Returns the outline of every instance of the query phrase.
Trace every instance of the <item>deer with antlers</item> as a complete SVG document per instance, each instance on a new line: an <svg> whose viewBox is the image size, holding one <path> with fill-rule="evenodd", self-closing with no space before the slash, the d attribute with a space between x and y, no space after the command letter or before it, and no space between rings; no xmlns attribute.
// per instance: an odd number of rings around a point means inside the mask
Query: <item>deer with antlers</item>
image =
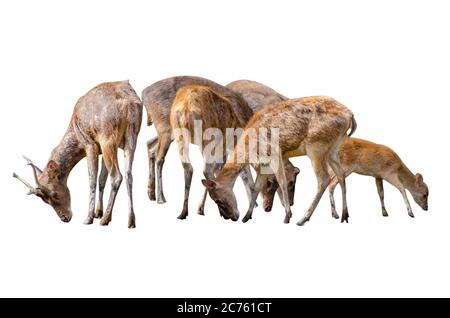
<svg viewBox="0 0 450 318"><path fill-rule="evenodd" d="M72 217L70 194L67 184L67 180L72 169L82 158L87 157L90 190L88 215L84 223L89 224L93 223L94 218L101 218L100 225L108 225L112 217L112 211L117 193L122 181L122 177L118 165L117 151L119 147L124 150L125 158L125 179L128 191L129 205L128 228L135 228L135 218L132 195L132 167L137 138L140 129L142 116L142 104L138 96L128 81L120 81L100 84L81 97L76 104L67 130L61 141L51 154L48 162L44 170L40 169L27 158L28 163L32 168L36 186L31 185L16 174L12 175L28 187L30 194L34 194L53 207L60 219L64 222L69 222ZM103 193L108 174L111 180L111 191L105 214L103 216ZM98 157L102 153L102 165L99 180L99 198L96 210L95 204L98 169Z"/></svg>
<svg viewBox="0 0 450 318"><path fill-rule="evenodd" d="M227 87L240 94L244 98L255 114L265 106L274 103L288 100L288 98L280 94L271 88L261 83L249 80L238 80L225 85ZM277 192L282 204L284 204L281 195L281 191L274 175L269 175L261 190L263 201L263 209L267 212L272 211L273 202L275 193ZM294 204L295 189L297 176L300 172L299 168L295 167L287 158L284 162L284 167L286 171L287 185L289 197L289 202L291 206Z"/></svg>
<svg viewBox="0 0 450 318"><path fill-rule="evenodd" d="M284 222L288 224L292 215L288 200L286 178L283 160L290 157L306 155L310 158L318 183L318 187L314 200L304 216L296 225L304 225L312 215L331 179L328 170L328 166L332 169L338 179L342 189L343 205L342 222L348 222L348 215L344 172L339 163L339 153L340 147L350 129L349 136L356 130L356 122L352 112L333 98L318 96L290 100L268 105L254 115L248 124L227 162L216 178L202 180L211 197L220 208L220 212L231 218L237 218L239 214L235 197L232 188L239 171L249 164L253 165L257 171L257 176L254 195L243 222L247 222L251 218L257 195L265 181L267 174L263 173L263 168L269 167L274 173L282 191L286 216ZM260 147L257 142L251 142L251 138L267 132L267 128L275 131L279 142L266 150L272 154L267 158L267 153L259 152ZM252 162L251 154L256 155ZM241 149L247 150L243 155Z"/></svg>

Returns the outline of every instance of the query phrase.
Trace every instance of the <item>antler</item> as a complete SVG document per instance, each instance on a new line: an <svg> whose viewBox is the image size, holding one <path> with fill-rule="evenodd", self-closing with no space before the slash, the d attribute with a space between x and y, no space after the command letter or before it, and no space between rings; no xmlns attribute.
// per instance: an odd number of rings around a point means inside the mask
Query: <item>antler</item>
<svg viewBox="0 0 450 318"><path fill-rule="evenodd" d="M40 169L35 165L33 163L30 159L25 156L22 157L27 161L28 165L32 167L34 178L36 185L36 187L31 186L29 183L15 173L13 173L13 177L17 179L23 183L29 190L28 195L34 194L38 194L41 190L41 186L39 182L38 177L42 172L42 170Z"/></svg>
<svg viewBox="0 0 450 318"><path fill-rule="evenodd" d="M29 183L15 173L13 173L13 177L16 178L24 184L29 190L28 195L32 194L36 194L37 192L36 188L32 187Z"/></svg>
<svg viewBox="0 0 450 318"><path fill-rule="evenodd" d="M30 159L23 155L23 157L27 162L28 165L32 167L34 177L35 181L37 187L40 187L40 184L38 178L38 174L40 175L42 172L42 170L37 167Z"/></svg>

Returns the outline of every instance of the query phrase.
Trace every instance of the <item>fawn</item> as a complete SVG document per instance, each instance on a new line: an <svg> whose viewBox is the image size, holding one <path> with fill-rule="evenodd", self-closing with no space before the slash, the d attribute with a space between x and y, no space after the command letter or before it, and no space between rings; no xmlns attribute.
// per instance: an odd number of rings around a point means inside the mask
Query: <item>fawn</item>
<svg viewBox="0 0 450 318"><path fill-rule="evenodd" d="M111 221L113 205L122 180L122 176L119 170L117 156L118 147L124 149L125 159L125 179L127 186L129 202L129 211L128 228L135 228L135 217L132 196L132 167L137 138L140 129L142 116L142 104L138 96L128 81L120 81L100 84L81 97L76 104L67 130L60 143L52 152L49 161L43 171L26 158L32 168L36 186L34 187L14 173L13 176L18 179L30 189L29 194L34 194L53 207L57 214L63 222L69 222L72 217L70 194L67 184L67 180L72 169L82 158L87 157L90 189L88 215L84 223L93 224L93 219L102 217L100 224L107 225ZM111 179L111 191L105 214L103 216L103 193L108 174ZM96 211L95 202L98 168L98 157L102 153L102 165L99 180L99 197Z"/></svg>
<svg viewBox="0 0 450 318"><path fill-rule="evenodd" d="M355 138L347 138L343 143L340 150L340 161L346 177L353 173L374 177L375 179L382 210L382 216L388 217L384 202L384 197L383 180L386 180L400 191L402 195L410 217L414 217L405 189L409 190L413 197L415 202L424 210L428 210L428 200L429 190L423 179L421 174L413 174L394 151L386 146ZM334 199L334 190L338 182L334 177L329 186L330 201L332 210L332 215L337 218Z"/></svg>
<svg viewBox="0 0 450 318"><path fill-rule="evenodd" d="M339 162L339 150L348 130L351 136L356 129L356 122L352 112L340 103L329 97L316 96L284 101L270 105L255 114L248 124L227 162L216 178L202 180L211 197L219 207L221 212L228 217L237 219L239 215L235 196L232 189L235 180L242 169L249 164L253 165L257 172L254 192L251 203L242 222L246 222L251 218L257 195L265 181L267 174L262 173L262 168L269 167L274 172L281 189L286 214L284 222L288 224L292 215L288 201L287 188L287 182L283 163L283 159L296 156L306 155L310 158L318 183L318 188L314 199L305 215L296 225L302 225L309 220L329 183L331 179L328 170L328 166L332 168L342 188L343 210L341 222L348 221L348 214L346 198L346 190L344 174ZM267 161L262 153L258 153L259 146L249 149L251 145L250 138L252 134L259 134L272 127L278 131L278 144L270 149L271 155ZM246 149L243 159L239 157L239 149ZM257 154L257 159L251 162L250 153Z"/></svg>

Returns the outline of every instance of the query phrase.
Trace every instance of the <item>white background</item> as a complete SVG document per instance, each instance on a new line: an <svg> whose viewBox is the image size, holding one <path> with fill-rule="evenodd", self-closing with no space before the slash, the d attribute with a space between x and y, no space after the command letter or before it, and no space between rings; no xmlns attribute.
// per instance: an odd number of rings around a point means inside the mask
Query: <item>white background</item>
<svg viewBox="0 0 450 318"><path fill-rule="evenodd" d="M0 296L176 296L180 297L369 296L450 296L449 215L447 187L448 173L449 78L450 70L449 13L447 1L170 1L48 1L19 1L0 3L0 71L2 135L0 233ZM120 190L110 226L82 225L88 206L88 175L85 159L77 165L69 178L74 216L69 224L61 223L51 208L35 197L28 197L24 186L11 177L13 170L31 181L31 172L20 155L26 154L42 167L67 128L75 101L99 82L129 79L138 93L155 81L175 75L199 75L223 84L242 78L259 81L290 97L322 94L332 96L354 111L358 124L356 136L388 145L395 149L414 173L421 172L430 188L429 212L424 212L414 203L415 219L408 218L400 193L389 185L385 186L388 218L382 218L374 179L353 175L347 180L351 223L343 224L331 218L327 194L310 221L303 229L295 225L306 210L315 192L316 183L308 158L296 158L292 161L301 168L291 224L283 224L284 213L278 199L271 214L256 209L252 220L246 224L223 221L212 201L208 199L205 217L197 216L196 209L201 193L202 164L198 149L193 148L194 175L189 218L183 222L175 218L181 210L183 191L183 174L174 143L167 155L164 176L167 205L158 205L147 198L147 161L145 141L155 135L154 127L142 126L134 167L135 208L137 216L137 230L127 230L127 204L125 183ZM245 213L247 202L240 180L236 188L241 214Z"/></svg>

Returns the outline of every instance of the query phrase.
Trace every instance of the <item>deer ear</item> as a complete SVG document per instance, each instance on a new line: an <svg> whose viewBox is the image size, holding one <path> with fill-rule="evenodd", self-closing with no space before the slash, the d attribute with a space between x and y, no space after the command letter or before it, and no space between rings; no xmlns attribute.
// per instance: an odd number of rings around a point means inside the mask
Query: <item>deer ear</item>
<svg viewBox="0 0 450 318"><path fill-rule="evenodd" d="M415 176L415 183L416 187L418 187L423 184L423 178L421 174L419 173L418 172Z"/></svg>
<svg viewBox="0 0 450 318"><path fill-rule="evenodd" d="M295 167L294 170L295 175L298 175L300 173L300 169L297 167Z"/></svg>
<svg viewBox="0 0 450 318"><path fill-rule="evenodd" d="M59 175L59 166L55 161L51 160L47 163L46 170L47 171L49 178L53 179Z"/></svg>
<svg viewBox="0 0 450 318"><path fill-rule="evenodd" d="M211 190L216 188L217 184L216 182L211 180L205 179L203 179L202 182L203 184L206 188Z"/></svg>

